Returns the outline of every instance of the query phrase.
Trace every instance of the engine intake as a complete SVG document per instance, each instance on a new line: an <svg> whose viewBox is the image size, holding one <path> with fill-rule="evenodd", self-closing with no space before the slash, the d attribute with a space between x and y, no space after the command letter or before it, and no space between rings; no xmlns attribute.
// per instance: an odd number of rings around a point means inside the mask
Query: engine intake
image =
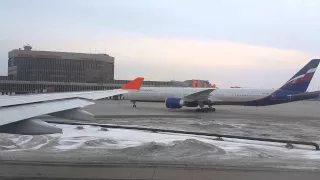
<svg viewBox="0 0 320 180"><path fill-rule="evenodd" d="M172 109L178 109L182 108L183 105L184 107L184 100L180 98L166 98L165 103L166 107Z"/></svg>

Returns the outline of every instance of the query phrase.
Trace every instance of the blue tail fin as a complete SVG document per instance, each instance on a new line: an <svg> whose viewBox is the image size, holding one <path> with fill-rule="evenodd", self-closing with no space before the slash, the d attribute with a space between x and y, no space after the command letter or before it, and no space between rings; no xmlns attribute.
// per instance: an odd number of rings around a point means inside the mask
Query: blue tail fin
<svg viewBox="0 0 320 180"><path fill-rule="evenodd" d="M300 93L305 92L307 89L316 71L320 61L320 59L313 59L299 71L288 81L280 88L282 90L295 92Z"/></svg>

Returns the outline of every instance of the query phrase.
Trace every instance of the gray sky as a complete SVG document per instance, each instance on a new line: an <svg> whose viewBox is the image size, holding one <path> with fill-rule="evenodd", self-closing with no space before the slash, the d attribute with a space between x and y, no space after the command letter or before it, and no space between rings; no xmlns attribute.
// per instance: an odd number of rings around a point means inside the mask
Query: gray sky
<svg viewBox="0 0 320 180"><path fill-rule="evenodd" d="M33 45L34 49L43 50L107 53L116 57L116 68L115 75L117 79L131 79L137 76L143 76L150 80L182 80L195 78L207 79L221 87L236 85L250 87L277 87L281 85L306 63L312 58L320 58L318 50L320 46L320 1L312 0L270 0L266 1L246 0L227 0L223 1L213 0L93 0L57 0L53 1L33 0L0 0L0 74L5 75L7 70L7 51L21 47L26 43ZM313 81L313 88L318 88L320 78L318 74Z"/></svg>

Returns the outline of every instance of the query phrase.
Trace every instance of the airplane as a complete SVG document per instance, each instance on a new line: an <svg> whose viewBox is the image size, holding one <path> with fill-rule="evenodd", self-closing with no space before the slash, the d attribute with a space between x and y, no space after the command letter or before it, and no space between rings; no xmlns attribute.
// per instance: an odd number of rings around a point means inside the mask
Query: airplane
<svg viewBox="0 0 320 180"><path fill-rule="evenodd" d="M0 97L0 116L2 117L0 121L0 133L4 133L28 135L37 135L62 133L62 129L41 120L36 116L49 115L60 118L80 120L94 120L94 115L84 110L83 107L90 105L95 104L93 100L95 100L117 95L124 94L133 91L139 90L145 78L139 77L125 85L119 89L98 91L69 92L61 93L51 93L27 95L5 96Z"/></svg>
<svg viewBox="0 0 320 180"><path fill-rule="evenodd" d="M205 88L183 87L159 87L141 88L140 91L130 92L124 95L125 99L129 100L133 102L133 107L136 107L136 102L164 102L166 107L172 109L179 109L184 106L189 107L201 107L195 110L198 112L210 112L216 110L211 106L220 105L232 105L255 106L263 106L279 104L315 98L319 96L320 92L319 91L313 92L306 92L307 89L319 64L320 59L313 59L308 63L283 85L278 90L270 89L259 89L237 88L231 88L227 89L219 88ZM203 107L208 105L208 108Z"/></svg>

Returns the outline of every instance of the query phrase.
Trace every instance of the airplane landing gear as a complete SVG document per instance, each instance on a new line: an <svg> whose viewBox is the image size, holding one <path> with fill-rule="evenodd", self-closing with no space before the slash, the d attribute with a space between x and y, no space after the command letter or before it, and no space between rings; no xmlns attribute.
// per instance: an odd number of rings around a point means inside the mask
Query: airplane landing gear
<svg viewBox="0 0 320 180"><path fill-rule="evenodd" d="M197 107L196 112L205 112L204 108L205 110L204 105L205 104L200 103L202 104L199 104L200 109L199 107L198 109Z"/></svg>
<svg viewBox="0 0 320 180"><path fill-rule="evenodd" d="M215 112L217 110L211 106L209 106L210 113L211 112Z"/></svg>
<svg viewBox="0 0 320 180"><path fill-rule="evenodd" d="M203 105L201 107L199 104L200 108L198 108L197 107L196 112L213 112L217 109L213 108L212 107L212 106L207 107L209 108L204 108Z"/></svg>
<svg viewBox="0 0 320 180"><path fill-rule="evenodd" d="M136 104L135 103L137 102L133 101L132 100L133 106L133 108L136 108Z"/></svg>

